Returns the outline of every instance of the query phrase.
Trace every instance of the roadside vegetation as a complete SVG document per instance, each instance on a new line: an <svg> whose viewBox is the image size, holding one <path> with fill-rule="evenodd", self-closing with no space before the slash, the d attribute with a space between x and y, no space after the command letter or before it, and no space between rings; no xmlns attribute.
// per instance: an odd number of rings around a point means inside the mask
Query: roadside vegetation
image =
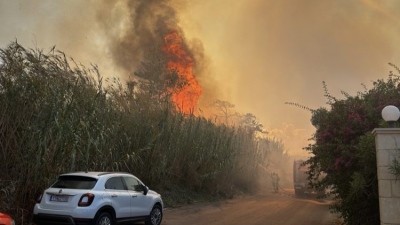
<svg viewBox="0 0 400 225"><path fill-rule="evenodd" d="M126 171L136 175L151 188L162 194L167 206L186 204L205 199L232 197L238 193L251 193L257 189L260 166L267 167L272 157L278 158L284 154L283 146L276 141L262 136L262 127L252 114L245 114L236 126L192 114L183 114L176 110L170 98L174 91L186 84L179 79L174 71L166 71L163 59L154 55L145 60L141 69L136 72L136 78L123 83L117 79L103 79L95 64L87 68L53 48L48 53L38 49L26 49L14 41L8 46L0 51L0 211L9 212L16 220L17 224L29 224L32 210L38 195L54 181L59 174L72 171Z"/></svg>
<svg viewBox="0 0 400 225"><path fill-rule="evenodd" d="M378 80L373 83L373 87L368 90L363 84L364 90L353 96L343 92L343 99L339 99L330 95L324 82L325 94L328 101L328 108L322 107L315 110L297 104L289 103L308 110L312 113L311 123L316 127L316 132L312 138L315 142L304 148L313 154L305 164L310 166L309 180L313 186L322 189L327 188L332 191L328 194L336 198L336 204L332 207L333 211L340 214L347 225L371 225L380 224L378 186L377 175L375 142L372 130L379 127L388 127L387 123L381 118L381 110L388 105L400 106L400 69L390 63L396 72L390 72L387 80ZM320 182L317 178L322 174L327 174Z"/></svg>

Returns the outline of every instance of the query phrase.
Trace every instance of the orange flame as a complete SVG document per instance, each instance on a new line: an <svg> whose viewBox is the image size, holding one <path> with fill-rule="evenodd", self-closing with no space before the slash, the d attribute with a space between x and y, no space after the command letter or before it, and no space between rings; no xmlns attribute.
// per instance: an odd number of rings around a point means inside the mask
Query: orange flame
<svg viewBox="0 0 400 225"><path fill-rule="evenodd" d="M176 70L179 77L185 79L186 85L180 89L172 95L172 99L177 109L186 114L193 113L195 106L196 106L202 92L201 86L200 86L193 73L193 68L195 64L194 58L190 53L185 47L182 38L177 31L170 31L164 38L164 43L163 50L167 56L168 60L167 66L169 70Z"/></svg>

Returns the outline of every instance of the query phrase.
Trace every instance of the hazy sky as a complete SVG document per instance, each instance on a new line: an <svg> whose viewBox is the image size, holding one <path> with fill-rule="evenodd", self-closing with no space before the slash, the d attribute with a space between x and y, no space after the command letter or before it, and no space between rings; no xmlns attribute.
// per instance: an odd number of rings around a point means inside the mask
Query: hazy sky
<svg viewBox="0 0 400 225"><path fill-rule="evenodd" d="M161 9L172 8L174 22L179 25L189 41L201 47L207 67L199 78L205 93L202 101L204 105L211 97L233 102L240 113L253 113L271 134L283 140L289 152L298 154L314 131L310 123L310 112L283 103L294 102L313 108L326 107L322 82L325 81L331 94L341 99L341 90L353 94L363 90L361 84L371 87L371 81L378 79L386 79L392 67L388 66L389 62L400 65L400 16L400 1L395 0L188 0L145 0L154 3L161 2ZM126 1L52 0L0 0L0 49L16 39L25 47L36 47L46 50L55 45L60 50L85 64L92 62L98 64L101 72L105 76L126 76L126 71L121 67L113 56L117 48L113 48L130 29L129 23L136 0L127 6ZM142 34L131 32L131 38Z"/></svg>

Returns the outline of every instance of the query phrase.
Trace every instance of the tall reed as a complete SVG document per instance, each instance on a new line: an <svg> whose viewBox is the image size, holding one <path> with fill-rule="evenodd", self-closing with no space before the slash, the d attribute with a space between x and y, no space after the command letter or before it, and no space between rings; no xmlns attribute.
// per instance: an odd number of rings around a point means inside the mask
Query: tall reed
<svg viewBox="0 0 400 225"><path fill-rule="evenodd" d="M60 52L53 49L47 53L37 49L26 49L15 41L0 51L0 210L10 212L17 220L18 224L28 224L36 197L55 180L59 174L74 171L126 171L135 174L151 187L165 194L172 186L195 191L207 192L211 195L231 196L236 190L251 191L257 183L258 165L266 160L268 153L259 147L253 131L244 127L231 127L215 124L209 119L192 115L184 115L174 110L169 101L159 98L154 99L148 92L135 88L136 82L130 81L124 85L117 79L104 81L95 65L88 68L73 61Z"/></svg>

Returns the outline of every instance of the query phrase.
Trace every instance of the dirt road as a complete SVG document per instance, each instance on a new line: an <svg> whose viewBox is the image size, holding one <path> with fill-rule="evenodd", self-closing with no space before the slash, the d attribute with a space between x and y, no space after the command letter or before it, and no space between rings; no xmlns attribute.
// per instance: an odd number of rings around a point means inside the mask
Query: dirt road
<svg viewBox="0 0 400 225"><path fill-rule="evenodd" d="M330 214L328 207L329 202L312 199L301 199L293 197L291 193L279 194L269 193L271 194L262 194L238 198L221 202L170 209L165 210L162 225L253 225L327 225L332 224L336 217Z"/></svg>

